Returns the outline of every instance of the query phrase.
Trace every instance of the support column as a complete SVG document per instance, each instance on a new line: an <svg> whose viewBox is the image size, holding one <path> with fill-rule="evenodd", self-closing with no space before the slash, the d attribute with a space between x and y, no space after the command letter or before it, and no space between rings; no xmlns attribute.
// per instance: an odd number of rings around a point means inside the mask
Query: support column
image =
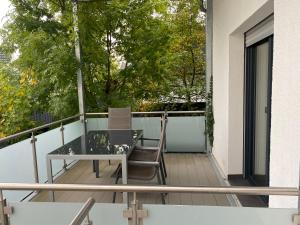
<svg viewBox="0 0 300 225"><path fill-rule="evenodd" d="M207 94L210 88L210 82L211 78L213 75L213 0L207 0L206 13L206 90ZM211 150L212 146L210 146L209 141L208 135L206 135L206 149L207 153L211 153ZM207 108L207 103L206 106Z"/></svg>
<svg viewBox="0 0 300 225"><path fill-rule="evenodd" d="M81 120L83 123L84 133L85 135L87 131L86 127L85 110L84 90L84 85L82 71L82 56L80 42L79 24L78 13L78 0L74 0L72 1L73 7L73 21L75 40L75 49L76 59L79 65L79 66L76 73L77 75L77 84L78 92L79 110Z"/></svg>

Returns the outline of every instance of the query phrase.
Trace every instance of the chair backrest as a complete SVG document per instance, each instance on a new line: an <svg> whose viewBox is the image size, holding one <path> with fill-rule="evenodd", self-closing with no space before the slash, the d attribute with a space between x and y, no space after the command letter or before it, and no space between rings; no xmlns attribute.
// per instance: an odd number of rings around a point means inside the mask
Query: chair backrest
<svg viewBox="0 0 300 225"><path fill-rule="evenodd" d="M162 122L162 127L160 136L159 147L157 156L156 161L159 162L160 160L161 154L164 148L166 137L166 128L168 120L166 116L164 116Z"/></svg>
<svg viewBox="0 0 300 225"><path fill-rule="evenodd" d="M108 129L132 129L132 119L131 108L129 107L125 108L109 108L108 113Z"/></svg>

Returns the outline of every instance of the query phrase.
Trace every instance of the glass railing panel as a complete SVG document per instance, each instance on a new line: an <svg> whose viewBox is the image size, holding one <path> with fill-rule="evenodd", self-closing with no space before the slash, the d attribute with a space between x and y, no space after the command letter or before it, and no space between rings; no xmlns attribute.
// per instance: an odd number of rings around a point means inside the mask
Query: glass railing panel
<svg viewBox="0 0 300 225"><path fill-rule="evenodd" d="M60 128L57 128L36 136L37 141L36 142L36 151L37 155L38 167L39 177L40 183L43 183L47 181L47 174L46 159L47 153L48 153L62 146L62 140L61 135ZM63 168L63 161L59 160L54 160L52 164L53 172L53 174L55 174Z"/></svg>
<svg viewBox="0 0 300 225"><path fill-rule="evenodd" d="M48 153L62 146L62 135L60 127L57 128L36 136L37 140L36 145L37 151L38 167L39 173L40 183L43 183L47 181L47 176L46 157ZM64 138L65 144L75 139L83 134L82 122L77 121L69 124L64 125ZM63 167L63 160L52 160L52 169L54 175L61 171ZM71 161L66 162L70 163Z"/></svg>
<svg viewBox="0 0 300 225"><path fill-rule="evenodd" d="M30 142L30 138L4 148L0 149L0 182L10 182L15 183L13 182L34 183L34 174L32 152L32 146ZM8 200L17 201L22 199L31 192L26 191L14 192L8 191L4 191L4 195Z"/></svg>
<svg viewBox="0 0 300 225"><path fill-rule="evenodd" d="M168 117L167 129L166 130L167 152L206 152L205 133L205 116L187 116L185 117ZM160 122L160 117L135 117L132 121L132 125L133 129L141 129L144 133L144 137L149 138L159 138L160 136L161 123ZM90 118L87 125L88 131L93 130L98 130L107 129L107 118ZM150 141L145 141L144 144L148 146L153 146L158 144L156 142Z"/></svg>
<svg viewBox="0 0 300 225"><path fill-rule="evenodd" d="M138 129L143 130L144 137L151 138L159 138L160 132L160 117L140 117L136 118L132 118L132 128L134 129ZM108 123L108 119L106 118L92 118L88 119L87 127L88 131L93 130L102 130L107 129ZM147 141L143 143L148 146L157 145L155 142Z"/></svg>
<svg viewBox="0 0 300 225"><path fill-rule="evenodd" d="M96 130L102 130L107 129L108 125L108 119L106 118L89 118L87 123L87 131Z"/></svg>
<svg viewBox="0 0 300 225"><path fill-rule="evenodd" d="M84 131L83 129L83 125L81 121L77 121L66 125L64 125L64 131L65 143L67 143L82 135L83 135Z"/></svg>
<svg viewBox="0 0 300 225"><path fill-rule="evenodd" d="M33 160L31 139L27 139L0 149L0 182L30 183L34 183L34 169ZM62 146L62 134L59 126L58 128L46 132L36 136L36 149L38 169L39 178L39 182L43 183L47 181L46 159L46 155L50 152ZM64 138L66 143L80 136L83 132L82 125L80 121L74 122L64 126ZM4 193L5 197L12 201L17 201L21 200L31 192L26 191L18 192L5 191ZM53 174L55 174L62 170L63 166L63 160L53 160Z"/></svg>
<svg viewBox="0 0 300 225"><path fill-rule="evenodd" d="M14 212L10 217L10 225L69 225L72 220L81 208L84 203L38 203L29 202L25 203L9 203L14 208ZM125 204L114 204L96 203L93 207L90 212L90 218L94 225L127 225L128 221L123 216L123 210L127 208Z"/></svg>
<svg viewBox="0 0 300 225"><path fill-rule="evenodd" d="M201 225L272 225L294 225L292 219L292 215L297 213L297 209L281 209L259 208L233 207L207 206L178 206L170 205L166 206L158 205L144 205L143 208L148 209L149 217L143 220L143 225L182 225L192 225L196 224Z"/></svg>
<svg viewBox="0 0 300 225"><path fill-rule="evenodd" d="M132 126L134 130L135 129L143 130L143 136L146 138L154 138L158 139L160 136L161 125L161 121L160 117L136 117L138 118L133 118L132 122ZM144 141L144 145L147 146L157 146L157 142L153 141Z"/></svg>
<svg viewBox="0 0 300 225"><path fill-rule="evenodd" d="M205 116L189 116L187 117L168 117L167 132L166 138L167 144L167 152L206 152L205 135Z"/></svg>

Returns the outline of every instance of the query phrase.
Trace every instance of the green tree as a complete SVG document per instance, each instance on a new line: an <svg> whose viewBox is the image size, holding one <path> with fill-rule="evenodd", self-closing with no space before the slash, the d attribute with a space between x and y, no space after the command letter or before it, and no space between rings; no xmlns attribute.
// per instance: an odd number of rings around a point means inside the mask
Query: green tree
<svg viewBox="0 0 300 225"><path fill-rule="evenodd" d="M198 0L178 0L176 1L172 1L170 13L171 11L172 36L169 55L169 74L170 72L169 86L170 94L168 100L173 99L178 99L186 101L189 105L192 101L203 100L205 97L205 14L200 9Z"/></svg>

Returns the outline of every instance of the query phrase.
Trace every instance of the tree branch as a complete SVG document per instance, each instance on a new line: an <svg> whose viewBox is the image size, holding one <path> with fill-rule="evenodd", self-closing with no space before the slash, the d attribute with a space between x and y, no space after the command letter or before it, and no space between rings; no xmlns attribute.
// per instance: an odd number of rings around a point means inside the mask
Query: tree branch
<svg viewBox="0 0 300 225"><path fill-rule="evenodd" d="M200 5L200 10L204 13L208 12L207 11L207 10L204 5L204 0L199 0L200 2L199 1Z"/></svg>

